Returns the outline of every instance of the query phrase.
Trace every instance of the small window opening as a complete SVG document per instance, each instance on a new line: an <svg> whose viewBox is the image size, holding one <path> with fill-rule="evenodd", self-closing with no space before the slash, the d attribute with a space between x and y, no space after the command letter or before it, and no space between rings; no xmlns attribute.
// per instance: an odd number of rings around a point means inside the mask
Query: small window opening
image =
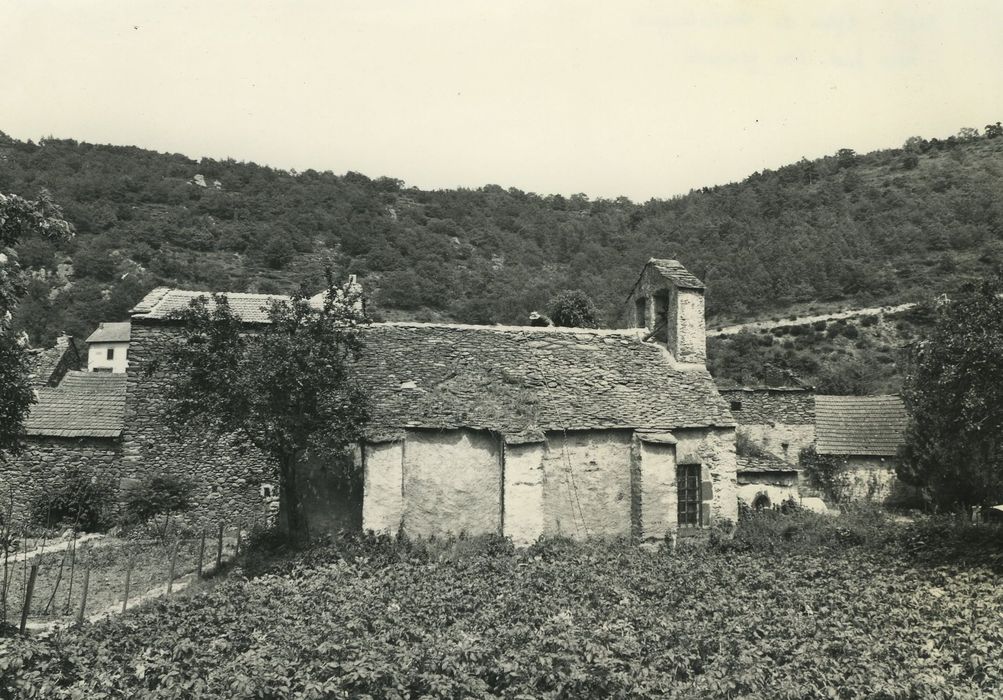
<svg viewBox="0 0 1003 700"><path fill-rule="evenodd" d="M106 359L109 360L113 360L115 351L114 348L108 348L107 350Z"/></svg>
<svg viewBox="0 0 1003 700"><path fill-rule="evenodd" d="M739 400L731 400L730 403L730 410L734 412L735 411L742 411L742 402Z"/></svg>
<svg viewBox="0 0 1003 700"><path fill-rule="evenodd" d="M636 310L635 320L637 328L642 328L647 326L647 299L644 297L640 297L635 300Z"/></svg>
<svg viewBox="0 0 1003 700"><path fill-rule="evenodd" d="M677 523L679 527L698 527L701 522L701 465L697 464L677 465L677 488L678 492L677 509Z"/></svg>

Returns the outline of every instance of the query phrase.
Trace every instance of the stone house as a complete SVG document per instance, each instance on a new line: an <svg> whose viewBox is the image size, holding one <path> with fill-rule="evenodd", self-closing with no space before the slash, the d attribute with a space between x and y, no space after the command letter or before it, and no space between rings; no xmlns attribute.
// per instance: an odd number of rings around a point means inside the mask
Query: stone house
<svg viewBox="0 0 1003 700"><path fill-rule="evenodd" d="M830 396L820 395L815 397L816 411L816 449L818 454L835 458L841 466L843 500L870 500L888 502L908 496L909 488L897 480L895 473L898 449L903 443L908 417L901 397L893 395L879 396Z"/></svg>
<svg viewBox="0 0 1003 700"><path fill-rule="evenodd" d="M356 457L364 482L354 495L337 486L337 468L314 457L305 465L310 520L332 527L355 521L369 529L418 535L498 533L525 544L543 535L661 537L679 531L685 534L737 516L734 421L705 368L703 286L676 261L651 260L628 298L628 311L651 308L640 327L632 317L627 328L603 330L380 322L364 329L365 351L356 368L357 379L373 400L373 417ZM201 490L196 497L204 513L260 514L265 493L274 494L275 472L262 456L238 450L226 441L173 437L163 424L161 390L166 377L156 363L177 328L169 313L186 306L199 292L157 289L133 310L127 397L122 444L124 462L148 469L196 475ZM231 294L230 305L250 327L268 321L261 309L269 295Z"/></svg>
<svg viewBox="0 0 1003 700"><path fill-rule="evenodd" d="M738 425L738 432L771 454L793 465L798 465L800 451L814 444L816 436L815 415L815 395L811 387L739 387L719 385L719 389Z"/></svg>
<svg viewBox="0 0 1003 700"><path fill-rule="evenodd" d="M32 348L27 350L29 365L30 381L34 388L57 386L68 371L81 369L81 359L71 336L65 335L59 336L52 348Z"/></svg>
<svg viewBox="0 0 1003 700"><path fill-rule="evenodd" d="M15 514L24 515L33 499L59 482L67 469L75 468L99 474L114 482L119 478L122 465L122 437L126 390L125 375L98 374L81 371L68 371L57 386L43 386L36 389L37 401L32 407L26 423L25 450L21 455L0 463L0 499L12 498Z"/></svg>
<svg viewBox="0 0 1003 700"><path fill-rule="evenodd" d="M85 341L88 345L88 370L92 372L108 372L120 374L125 374L128 364L128 353L131 335L131 322L117 322L115 323L100 323L98 328Z"/></svg>

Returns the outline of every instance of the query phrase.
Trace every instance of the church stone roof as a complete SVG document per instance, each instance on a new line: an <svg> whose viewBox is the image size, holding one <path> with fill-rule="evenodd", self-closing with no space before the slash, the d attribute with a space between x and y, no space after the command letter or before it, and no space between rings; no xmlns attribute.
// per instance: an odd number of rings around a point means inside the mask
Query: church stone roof
<svg viewBox="0 0 1003 700"><path fill-rule="evenodd" d="M826 396L818 395L815 399L817 453L821 454L873 456L895 456L901 443L908 420L902 399L898 396Z"/></svg>
<svg viewBox="0 0 1003 700"><path fill-rule="evenodd" d="M530 441L542 431L592 429L634 429L660 431L689 427L734 426L735 422L706 369L677 366L663 347L641 341L636 331L402 323L372 324L363 330L365 349L357 364L358 378L374 405L372 429L378 432L405 427L443 429L463 427L493 430L512 437L514 441Z"/></svg>
<svg viewBox="0 0 1003 700"><path fill-rule="evenodd" d="M126 374L119 374L72 371L67 373L58 386L38 388L37 393L38 402L32 405L25 427L27 435L61 437L120 437L123 428L126 387Z"/></svg>

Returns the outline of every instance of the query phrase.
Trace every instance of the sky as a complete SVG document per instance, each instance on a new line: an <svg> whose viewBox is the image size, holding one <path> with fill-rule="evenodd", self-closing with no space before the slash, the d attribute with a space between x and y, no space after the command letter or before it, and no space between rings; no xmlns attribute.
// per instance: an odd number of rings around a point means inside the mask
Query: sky
<svg viewBox="0 0 1003 700"><path fill-rule="evenodd" d="M993 0L956 2L727 0L692 2L521 0L240 1L224 0L0 0L0 131L23 140L49 136L140 147L197 157L231 158L283 168L396 177L423 189L500 185L535 192L596 197L667 198L700 187L740 180L753 172L850 148L860 152L899 146L910 136L940 137L1003 119L1003 40L1003 3Z"/></svg>

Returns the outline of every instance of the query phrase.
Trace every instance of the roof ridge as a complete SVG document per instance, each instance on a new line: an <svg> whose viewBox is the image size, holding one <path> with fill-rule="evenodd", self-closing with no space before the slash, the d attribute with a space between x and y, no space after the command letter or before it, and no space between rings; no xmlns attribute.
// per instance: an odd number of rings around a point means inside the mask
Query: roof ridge
<svg viewBox="0 0 1003 700"><path fill-rule="evenodd" d="M370 323L370 327L399 327L434 328L464 330L479 330L509 332L569 334L590 334L601 336L641 337L640 329L583 328L577 327L513 325L497 324L493 325L434 322L400 321Z"/></svg>

